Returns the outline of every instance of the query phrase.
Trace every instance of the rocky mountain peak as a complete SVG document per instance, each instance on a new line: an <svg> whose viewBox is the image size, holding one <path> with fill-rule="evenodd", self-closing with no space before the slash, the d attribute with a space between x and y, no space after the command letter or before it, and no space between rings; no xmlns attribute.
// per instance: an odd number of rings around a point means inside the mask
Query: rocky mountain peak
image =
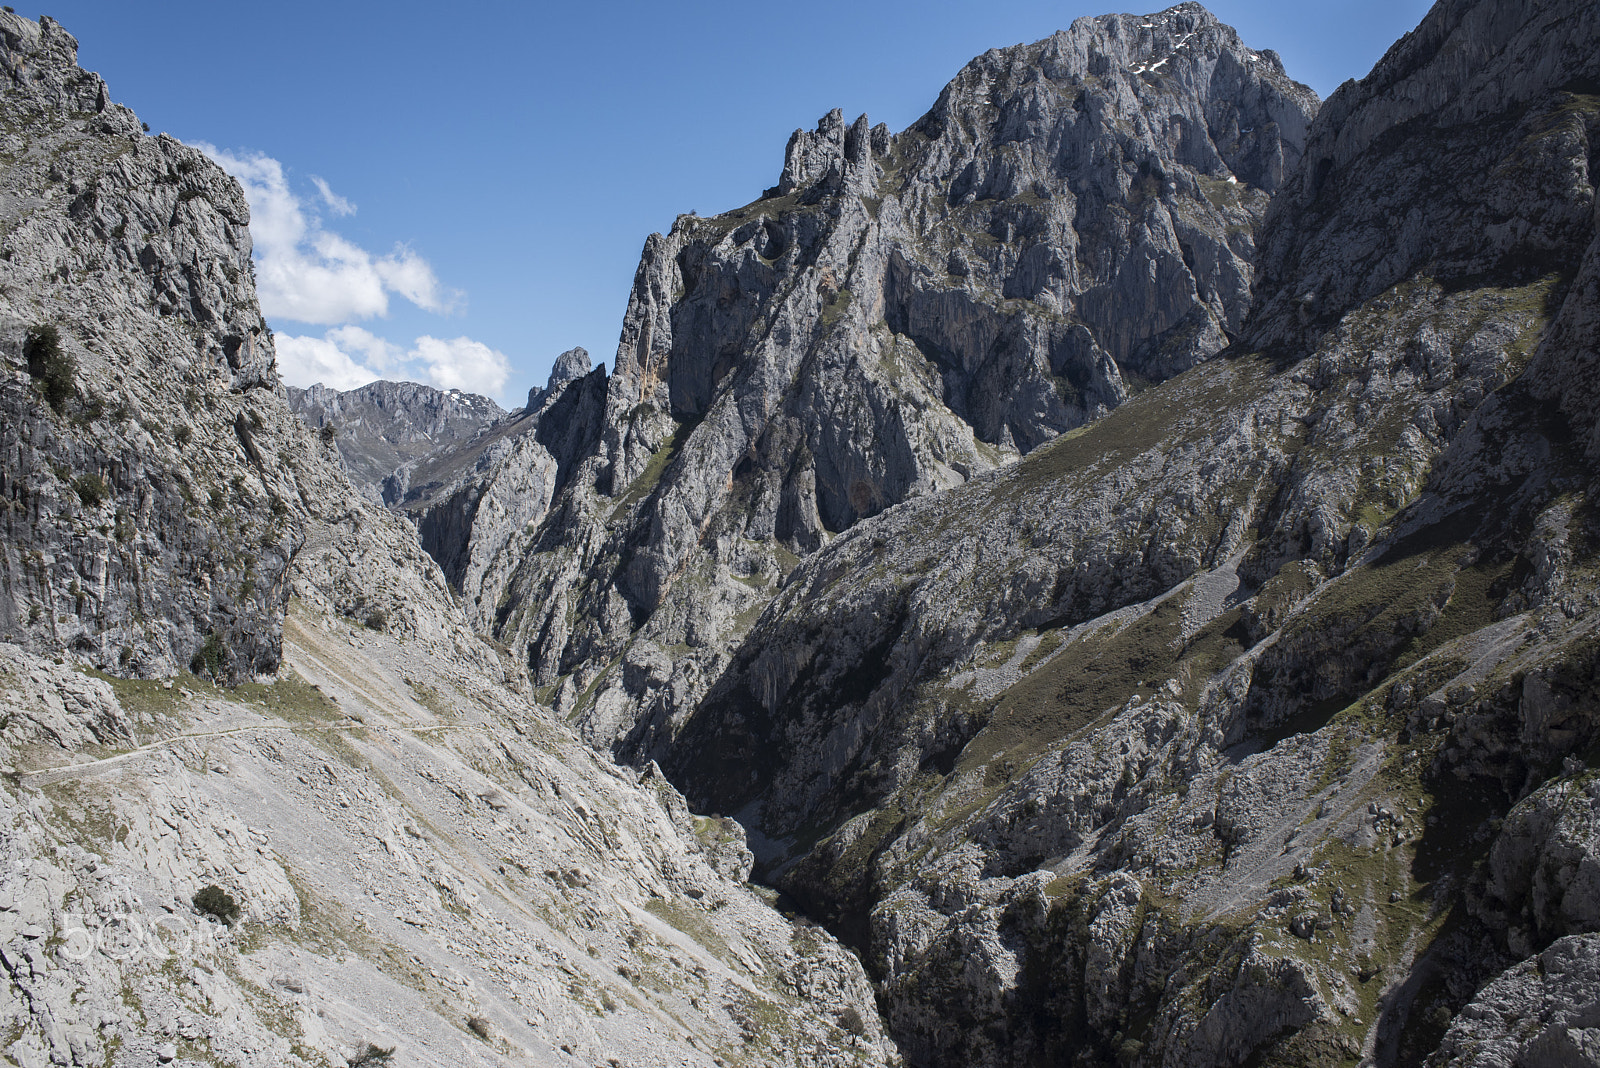
<svg viewBox="0 0 1600 1068"><path fill-rule="evenodd" d="M1047 162L1061 175L1072 174L1071 191L1097 190L1101 195L1126 196L1130 182L1174 166L1273 193L1299 157L1308 121L1318 108L1314 95L1286 75L1275 53L1247 48L1235 32L1198 4L1183 4L1150 16L1112 15L1077 19L1069 29L1033 45L991 50L968 65L914 129L947 143L940 169L958 180L948 191L953 199L1017 194L1015 153L1031 146L1035 164ZM1056 144L1038 137L1061 95L1086 122L1069 123L1061 132L1077 134ZM1100 160L1081 151L1086 140L1108 132L1115 136L1123 150ZM975 112L992 115L993 136L971 136L954 117ZM1153 96L1171 93L1176 109L1168 112L1150 106Z"/></svg>
<svg viewBox="0 0 1600 1068"><path fill-rule="evenodd" d="M864 113L848 126L844 122L842 109L834 109L822 118L814 131L796 130L788 142L782 174L774 191L777 196L785 196L826 183L831 191L848 185L860 192L869 192L875 185L876 169L869 165L872 158L889 152L890 134L886 125L870 126Z"/></svg>
<svg viewBox="0 0 1600 1068"><path fill-rule="evenodd" d="M587 350L581 347L575 347L561 353L556 359L544 390L545 395L552 394L569 383L585 377L592 369L592 361ZM531 392L528 407L532 409L538 406Z"/></svg>
<svg viewBox="0 0 1600 1068"><path fill-rule="evenodd" d="M1278 189L1261 228L1255 299L1236 346L1143 389L1079 432L1040 445L1013 465L860 521L797 564L659 760L699 807L736 812L758 831L759 869L849 937L881 969L896 1033L913 1064L1530 1064L1591 1062L1598 929L1595 785L1600 723L1595 469L1600 325L1600 93L1600 13L1590 1L1440 3L1365 79L1345 85L1305 130L1299 161L1240 151L1208 105L1199 154L1152 127L1125 141L1127 161L1218 160ZM1128 45L1162 25L1118 16L1074 24L1105 93L1085 103L1101 116L1187 66L1177 32L1156 50ZM1282 96L1273 62L1223 51L1204 77L1257 67L1266 115ZM969 66L949 98L983 100L1007 68L1003 49ZM977 140L935 111L925 133L952 147ZM1448 933L1427 925L1447 913L1474 918ZM966 1021L991 1011L1003 1023L980 1035ZM1086 258L1117 247L1101 235L1079 246ZM1142 113L1128 110L1112 129L1138 128ZM1071 52L1072 30L1044 46Z"/></svg>
<svg viewBox="0 0 1600 1068"><path fill-rule="evenodd" d="M7 80L9 88L42 105L65 111L103 113L113 109L105 83L97 74L81 69L77 64L78 41L52 18L44 16L37 22L10 12L0 12L0 72ZM120 128L133 114L118 107L112 116Z"/></svg>
<svg viewBox="0 0 1600 1068"><path fill-rule="evenodd" d="M290 408L312 429L325 432L352 478L375 501L382 501L384 480L395 477L437 451L465 443L508 414L489 398L453 389L446 390L411 382L378 381L343 392L318 384L304 389L286 387Z"/></svg>

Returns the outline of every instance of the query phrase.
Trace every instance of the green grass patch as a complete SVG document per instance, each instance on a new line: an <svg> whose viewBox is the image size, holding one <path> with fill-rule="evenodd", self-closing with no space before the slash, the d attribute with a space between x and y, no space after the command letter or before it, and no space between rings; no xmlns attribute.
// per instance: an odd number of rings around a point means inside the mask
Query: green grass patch
<svg viewBox="0 0 1600 1068"><path fill-rule="evenodd" d="M1271 387L1272 367L1261 356L1244 356L1233 359L1209 361L1132 397L1103 418L1066 433L1033 451L1017 465L1007 484L1014 496L1023 497L1047 491L1074 476L1081 477L1095 468L1107 470L1159 446L1171 450L1209 436L1240 409L1251 404Z"/></svg>
<svg viewBox="0 0 1600 1068"><path fill-rule="evenodd" d="M684 902L654 896L644 906L645 910L685 934L724 961L737 963L724 938L714 927L704 913L697 908Z"/></svg>
<svg viewBox="0 0 1600 1068"><path fill-rule="evenodd" d="M1103 713L1137 695L1148 696L1156 686L1175 674L1190 648L1181 642L1182 596L1167 597L1145 615L1123 625L1110 624L1071 643L1047 663L1005 691L994 706L985 726L960 755L956 773L973 772L1005 754L1019 766L1095 722ZM1194 650L1208 665L1240 644L1224 642L1220 634L1238 618L1232 612L1225 628L1210 627L1195 636L1206 641ZM1195 674L1210 674L1197 662Z"/></svg>
<svg viewBox="0 0 1600 1068"><path fill-rule="evenodd" d="M221 687L209 679L183 671L170 680L123 679L89 667L80 669L87 675L107 683L124 709L157 717L171 716L180 711L190 695L203 700L221 700L255 707L294 723L319 725L343 718L335 703L314 686L285 665L278 678L271 683L245 682L231 688Z"/></svg>
<svg viewBox="0 0 1600 1068"><path fill-rule="evenodd" d="M1241 187L1239 183L1206 175L1198 175L1197 179L1201 192L1210 205L1219 211L1227 212L1242 210L1242 205L1240 194Z"/></svg>
<svg viewBox="0 0 1600 1068"><path fill-rule="evenodd" d="M694 420L681 422L653 453L644 470L628 487L609 516L608 521L615 519L648 497L658 486L665 472L698 422Z"/></svg>
<svg viewBox="0 0 1600 1068"><path fill-rule="evenodd" d="M821 310L821 320L825 329L832 326L848 313L853 297L850 288L840 288L834 296Z"/></svg>

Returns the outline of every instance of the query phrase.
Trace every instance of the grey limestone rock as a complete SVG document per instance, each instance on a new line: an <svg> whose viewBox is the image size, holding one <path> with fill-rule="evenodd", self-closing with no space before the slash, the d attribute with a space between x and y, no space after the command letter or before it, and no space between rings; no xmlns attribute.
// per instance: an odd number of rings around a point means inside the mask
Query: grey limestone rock
<svg viewBox="0 0 1600 1068"><path fill-rule="evenodd" d="M1248 308L1255 225L1298 154L1316 98L1196 4L1152 15L1084 19L1043 42L988 52L966 66L924 118L898 135L836 112L790 139L780 183L755 203L712 218L681 216L669 234L647 240L594 439L533 538L500 555L491 584L506 593L494 634L525 657L534 681L577 717L595 744L641 759L672 735L749 622L801 559L862 520L902 501L955 487L1115 408L1145 383L1164 379L1221 350Z"/></svg>
<svg viewBox="0 0 1600 1068"><path fill-rule="evenodd" d="M162 677L186 670L233 682L277 670L283 613L299 571L318 575L302 592L361 622L439 641L454 640L439 608L446 585L405 525L361 498L330 448L311 436L280 394L271 339L255 297L247 205L237 183L198 151L165 136L145 137L132 113L108 102L98 77L75 66L73 39L48 19L38 23L0 12L0 61L25 74L7 96L0 206L8 225L0 252L0 446L0 524L0 636L35 652L63 653L118 676ZM63 86L79 88L84 96L62 101Z"/></svg>
<svg viewBox="0 0 1600 1068"><path fill-rule="evenodd" d="M860 963L822 930L796 928L745 885L737 824L697 820L660 774L626 772L598 758L562 725L501 685L493 665L454 645L372 631L301 599L286 620L285 671L272 684L232 692L186 679L170 690L155 682L105 682L0 642L1 755L9 778L0 795L0 1017L7 1059L19 1064L151 1063L179 1045L223 1063L250 1066L336 1064L371 1044L418 1062L492 1066L509 1056L537 1065L616 1059L711 1066L735 1050L764 1064L813 1068L893 1064ZM198 913L193 896L205 885L221 886L242 908L227 926ZM488 1021L492 1042L467 1037L471 1018Z"/></svg>
<svg viewBox="0 0 1600 1068"><path fill-rule="evenodd" d="M402 491L411 467L429 455L472 439L486 427L504 418L507 414L489 398L454 390L447 391L415 383L379 381L351 390L337 391L318 384L305 389L285 387L290 407L309 426L320 433L326 428L351 479L375 501L384 500L386 481L393 477Z"/></svg>
<svg viewBox="0 0 1600 1068"><path fill-rule="evenodd" d="M439 562L452 586L465 597L470 619L484 633L492 632L504 618L511 572L506 561L518 559L538 540L540 529L559 493L570 483L600 432L606 384L604 368L591 370L587 353L579 347L561 354L545 389L531 391L528 406L489 426L465 443L438 449L386 483L385 496L392 507L415 523L422 546Z"/></svg>
<svg viewBox="0 0 1600 1068"><path fill-rule="evenodd" d="M38 23L0 12L0 64L10 75L0 205L7 227L0 253L0 395L5 537L0 552L0 634L35 650L66 650L117 673L169 673L197 658L226 678L273 670L288 561L296 550L301 489L284 452L271 344L254 298L247 208L237 185L197 151L166 137L144 137L132 112L110 103L102 81L74 64L76 42L48 18ZM204 507L215 520L205 528L189 522L188 512Z"/></svg>
<svg viewBox="0 0 1600 1068"><path fill-rule="evenodd" d="M528 408L533 409L537 408L542 397L550 394L570 383L586 377L592 369L592 362L587 351L581 347L575 347L562 353L557 357L544 389L540 395L530 392Z"/></svg>
<svg viewBox="0 0 1600 1068"><path fill-rule="evenodd" d="M1315 119L1305 141L1334 161L1314 195L1321 154L1289 167L1262 233L1265 263L1239 345L1127 400L1089 426L941 494L909 499L849 528L796 566L657 757L697 807L739 813L757 847L757 868L866 950L884 975L887 1013L908 1053L931 1063L1001 1063L1073 1056L1142 1064L1420 1062L1482 982L1552 938L1590 930L1591 819L1580 787L1539 785L1600 740L1589 440L1593 240L1594 20L1586 5L1442 4L1362 82L1345 86ZM1096 927L1100 893L1145 886L1136 935L1124 938L1120 905ZM1479 924L1450 937L1429 935L1417 916L1472 905ZM1499 77L1518 87L1493 107Z"/></svg>
<svg viewBox="0 0 1600 1068"><path fill-rule="evenodd" d="M1600 17L1593 9L1527 2L1492 4L1447 0L1436 4L1422 24L1395 45L1366 78L1344 84L1326 103L1304 146L1305 165L1287 180L1268 213L1282 222L1268 227L1257 262L1257 305L1246 333L1256 346L1301 343L1307 331L1320 332L1352 306L1420 274L1448 285L1533 281L1553 262L1568 262L1586 246L1593 228L1593 199L1587 148L1593 123L1593 42Z"/></svg>
<svg viewBox="0 0 1600 1068"><path fill-rule="evenodd" d="M1585 775L1549 783L1521 801L1507 816L1489 854L1488 898L1499 909L1489 917L1496 926L1505 929L1514 949L1527 950L1558 936L1600 930L1600 780Z"/></svg>
<svg viewBox="0 0 1600 1068"><path fill-rule="evenodd" d="M1486 986L1452 1023L1430 1065L1465 1068L1573 1068L1600 1063L1600 935L1590 934L1563 937L1541 954L1514 966Z"/></svg>

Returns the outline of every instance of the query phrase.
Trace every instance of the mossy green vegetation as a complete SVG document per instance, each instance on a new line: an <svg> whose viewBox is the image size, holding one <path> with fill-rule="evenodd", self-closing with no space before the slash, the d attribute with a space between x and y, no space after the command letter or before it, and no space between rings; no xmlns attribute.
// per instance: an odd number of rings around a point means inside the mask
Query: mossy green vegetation
<svg viewBox="0 0 1600 1068"><path fill-rule="evenodd" d="M686 901L653 896L644 906L645 910L691 938L722 960L737 963L726 941L710 922L704 912L694 905Z"/></svg>
<svg viewBox="0 0 1600 1068"><path fill-rule="evenodd" d="M694 421L680 421L675 429L652 454L644 470L627 488L610 514L610 521L624 515L654 492L669 466L698 422Z"/></svg>
<svg viewBox="0 0 1600 1068"><path fill-rule="evenodd" d="M694 816L693 820L696 836L707 849L715 851L738 839L741 833L736 822L726 817L716 816Z"/></svg>
<svg viewBox="0 0 1600 1068"><path fill-rule="evenodd" d="M1207 362L1134 396L1099 420L1076 428L1033 451L1016 466L1004 485L1016 496L1029 495L1062 485L1075 476L1079 481L1095 470L1109 471L1119 463L1159 447L1169 451L1206 437L1241 408L1248 406L1270 387L1273 368L1269 361L1255 354Z"/></svg>
<svg viewBox="0 0 1600 1068"><path fill-rule="evenodd" d="M193 895L192 903L195 909L202 914L214 917L229 926L235 924L241 916L241 909L234 897L225 890L214 884L208 884Z"/></svg>
<svg viewBox="0 0 1600 1068"><path fill-rule="evenodd" d="M316 686L285 666L272 682L247 681L231 688L221 686L211 679L185 672L169 680L124 679L92 668L83 668L84 674L108 683L124 709L158 718L178 715L189 699L224 700L254 707L295 724L324 725L342 718L337 706Z"/></svg>
<svg viewBox="0 0 1600 1068"><path fill-rule="evenodd" d="M56 413L62 413L68 400L75 394L77 369L75 360L64 351L59 331L54 324L44 324L28 330L24 344L24 353L29 373L41 395Z"/></svg>
<svg viewBox="0 0 1600 1068"><path fill-rule="evenodd" d="M848 287L839 289L829 302L822 307L821 314L821 321L824 329L829 328L845 316L849 309L852 301L852 293Z"/></svg>
<svg viewBox="0 0 1600 1068"><path fill-rule="evenodd" d="M1162 599L1146 614L1123 624L1108 624L1065 645L1059 652L1005 691L993 707L981 732L963 750L956 768L959 773L985 767L1002 755L1022 768L1047 749L1079 733L1114 708L1130 700L1148 698L1167 678L1187 678L1192 690L1244 650L1237 608L1215 619L1185 642L1182 637L1183 594Z"/></svg>

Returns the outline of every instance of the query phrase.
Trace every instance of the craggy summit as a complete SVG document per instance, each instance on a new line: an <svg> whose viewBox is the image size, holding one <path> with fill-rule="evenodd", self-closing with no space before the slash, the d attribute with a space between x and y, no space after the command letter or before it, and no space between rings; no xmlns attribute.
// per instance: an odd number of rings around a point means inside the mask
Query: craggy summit
<svg viewBox="0 0 1600 1068"><path fill-rule="evenodd" d="M196 150L140 131L53 21L0 17L0 758L0 1026L17 1063L303 1065L366 1063L1035 1066L1550 1066L1600 1064L1600 208L1600 9L1590 0L1443 0L1366 75L1322 102L1197 4L1079 20L1048 39L979 55L904 132L835 112L790 138L776 184L746 206L647 238L610 373L573 348L520 409L407 383L288 393L254 294L247 207L235 183Z"/></svg>

